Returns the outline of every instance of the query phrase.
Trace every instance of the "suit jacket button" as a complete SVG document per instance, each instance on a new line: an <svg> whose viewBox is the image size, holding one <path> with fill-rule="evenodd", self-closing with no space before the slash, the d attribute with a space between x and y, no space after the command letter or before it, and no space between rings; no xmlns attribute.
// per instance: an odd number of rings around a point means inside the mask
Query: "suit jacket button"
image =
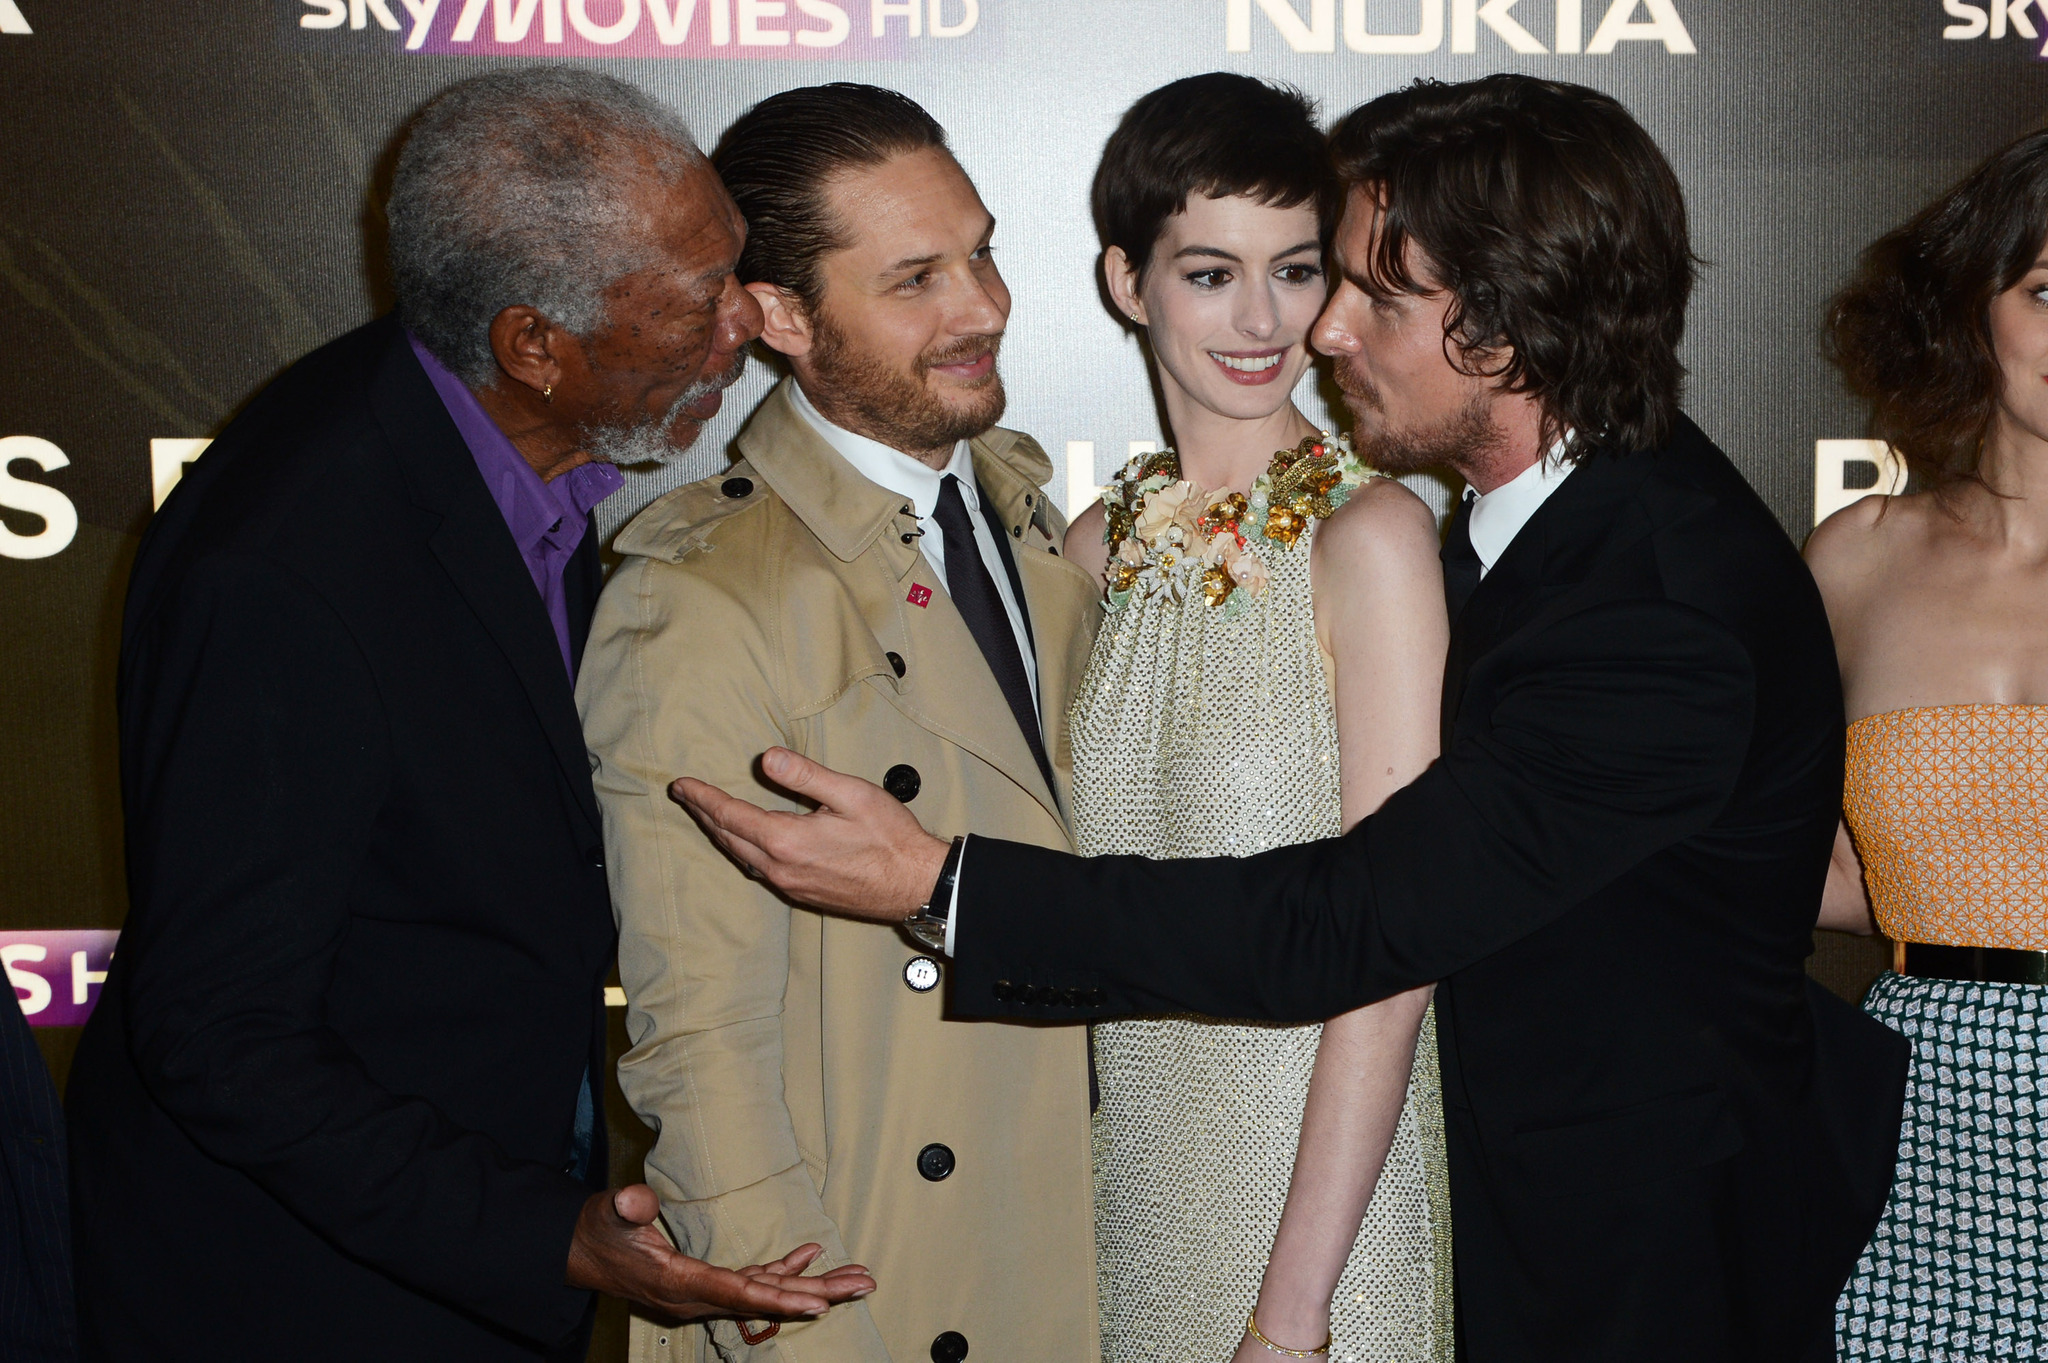
<svg viewBox="0 0 2048 1363"><path fill-rule="evenodd" d="M920 955L911 958L904 966L903 977L907 986L914 992L926 993L936 988L941 978L941 969L937 961L928 956Z"/></svg>
<svg viewBox="0 0 2048 1363"><path fill-rule="evenodd" d="M1021 1001L1031 1005L1041 1005L1048 1002L1049 989L1045 986L1031 985L1025 985L1022 990Z"/></svg>
<svg viewBox="0 0 2048 1363"><path fill-rule="evenodd" d="M1000 1002L1016 1002L1018 992L1016 986L1007 980L997 980L991 986L993 996Z"/></svg>
<svg viewBox="0 0 2048 1363"><path fill-rule="evenodd" d="M746 477L736 476L725 479L720 486L720 492L725 498L738 499L750 496L755 488L752 481Z"/></svg>
<svg viewBox="0 0 2048 1363"><path fill-rule="evenodd" d="M900 654L890 651L885 656L896 676L900 678L904 676L906 671L906 663Z"/></svg>
<svg viewBox="0 0 2048 1363"><path fill-rule="evenodd" d="M888 769L881 784L887 793L906 804L915 799L921 789L921 776L915 767L905 764L897 764Z"/></svg>
<svg viewBox="0 0 2048 1363"><path fill-rule="evenodd" d="M960 1363L968 1357L969 1344L963 1335L955 1331L947 1331L937 1336L931 1346L930 1355L934 1363Z"/></svg>
<svg viewBox="0 0 2048 1363"><path fill-rule="evenodd" d="M917 1157L917 1168L920 1175L928 1181L937 1182L946 1179L956 1168L955 1156L949 1147L940 1143L932 1143L922 1148Z"/></svg>
<svg viewBox="0 0 2048 1363"><path fill-rule="evenodd" d="M1108 1002L1106 991L1098 987L1087 991L1088 995L1086 1002L1088 1007L1105 1007Z"/></svg>

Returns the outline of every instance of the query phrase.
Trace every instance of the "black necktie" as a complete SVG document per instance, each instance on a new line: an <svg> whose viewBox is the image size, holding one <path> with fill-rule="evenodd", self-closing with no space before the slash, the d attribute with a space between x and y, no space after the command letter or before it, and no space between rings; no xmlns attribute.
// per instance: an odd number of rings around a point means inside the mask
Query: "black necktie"
<svg viewBox="0 0 2048 1363"><path fill-rule="evenodd" d="M984 563L957 477L948 473L943 479L934 514L942 532L948 591L1002 691L1050 790L1056 790L1045 752L1030 684L1014 629L995 582Z"/></svg>
<svg viewBox="0 0 2048 1363"><path fill-rule="evenodd" d="M1480 582L1482 574L1481 563L1469 536L1469 521L1475 498L1461 497L1460 503L1449 522L1440 555L1443 566L1448 613L1452 621L1456 619Z"/></svg>

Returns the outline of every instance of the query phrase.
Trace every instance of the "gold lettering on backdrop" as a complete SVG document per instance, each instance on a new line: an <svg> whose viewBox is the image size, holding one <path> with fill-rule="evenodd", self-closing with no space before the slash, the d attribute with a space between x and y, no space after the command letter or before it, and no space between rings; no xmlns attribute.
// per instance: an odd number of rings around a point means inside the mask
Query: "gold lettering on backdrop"
<svg viewBox="0 0 2048 1363"><path fill-rule="evenodd" d="M1818 525L1829 516L1870 494L1895 495L1905 490L1906 472L1902 459L1882 441L1863 439L1823 439L1815 441L1814 525Z"/></svg>

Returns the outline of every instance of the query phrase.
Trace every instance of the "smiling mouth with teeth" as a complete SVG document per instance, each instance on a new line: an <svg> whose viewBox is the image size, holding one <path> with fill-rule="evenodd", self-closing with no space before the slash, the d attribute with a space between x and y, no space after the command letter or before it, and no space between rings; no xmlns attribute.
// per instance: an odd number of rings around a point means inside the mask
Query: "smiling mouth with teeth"
<svg viewBox="0 0 2048 1363"><path fill-rule="evenodd" d="M1213 352L1207 352L1211 358L1227 368L1246 373L1260 373L1279 365L1285 352L1276 352L1271 354L1253 357L1236 356Z"/></svg>

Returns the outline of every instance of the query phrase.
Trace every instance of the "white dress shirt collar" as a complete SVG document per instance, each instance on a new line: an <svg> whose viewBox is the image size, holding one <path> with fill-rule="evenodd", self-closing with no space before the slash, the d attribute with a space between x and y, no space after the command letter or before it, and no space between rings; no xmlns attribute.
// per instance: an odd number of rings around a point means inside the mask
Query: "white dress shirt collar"
<svg viewBox="0 0 2048 1363"><path fill-rule="evenodd" d="M1478 495L1468 487L1465 496L1471 502L1467 530L1474 550L1480 561L1482 577L1488 573L1527 522L1577 467L1562 457L1571 435L1568 431L1546 454L1513 479L1487 493Z"/></svg>
<svg viewBox="0 0 2048 1363"><path fill-rule="evenodd" d="M935 469L912 457L868 437L843 429L820 414L803 390L801 383L791 384L791 402L827 443L869 481L910 501L915 516L921 523L930 520L934 512L944 476L949 473L959 477L962 495L970 512L979 513L978 496L969 441L958 441L946 469Z"/></svg>

